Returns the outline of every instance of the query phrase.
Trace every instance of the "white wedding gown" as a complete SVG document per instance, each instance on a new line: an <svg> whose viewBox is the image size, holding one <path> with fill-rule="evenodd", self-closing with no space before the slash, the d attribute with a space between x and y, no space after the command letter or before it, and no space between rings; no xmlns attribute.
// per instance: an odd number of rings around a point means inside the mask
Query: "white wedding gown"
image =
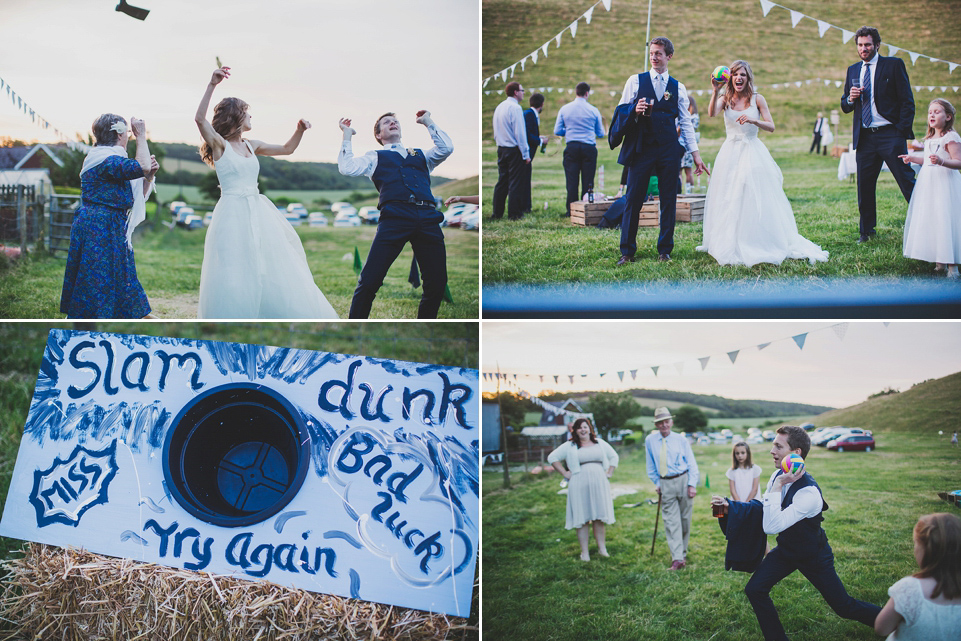
<svg viewBox="0 0 961 641"><path fill-rule="evenodd" d="M807 259L812 263L828 260L828 252L799 234L791 206L783 190L782 173L763 142L758 137L758 127L750 124L739 125L736 120L743 114L756 121L760 115L753 96L747 110L725 109L724 114L726 138L716 158L706 197L704 212L703 244L696 249L707 252L722 265L754 265L760 263L780 264L784 259Z"/></svg>
<svg viewBox="0 0 961 641"><path fill-rule="evenodd" d="M248 143L243 141L251 156L240 156L228 142L221 157L214 162L222 193L215 207L205 241L200 288L198 318L242 318L305 319L338 318L337 314L313 280L300 238L285 217L269 199L258 191L259 162Z"/></svg>

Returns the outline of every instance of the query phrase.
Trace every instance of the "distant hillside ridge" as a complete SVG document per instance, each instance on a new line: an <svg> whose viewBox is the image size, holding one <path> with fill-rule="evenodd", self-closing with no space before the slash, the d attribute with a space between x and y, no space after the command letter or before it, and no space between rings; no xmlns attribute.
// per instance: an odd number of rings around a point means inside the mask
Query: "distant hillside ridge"
<svg viewBox="0 0 961 641"><path fill-rule="evenodd" d="M917 384L908 390L877 397L847 408L833 410L817 416L814 422L820 426L842 425L867 429L877 432L931 432L941 430L948 434L959 429L959 417L961 413L961 371L943 378L930 380Z"/></svg>
<svg viewBox="0 0 961 641"><path fill-rule="evenodd" d="M352 189L370 192L373 188L371 181L365 176L354 177L340 175L336 163L301 162L270 157L260 156L260 175L265 179L271 190L329 190ZM193 163L202 163L198 146L182 143L163 143L151 142L151 144L162 148L166 155L165 170L158 177L158 182L197 185L204 174L203 168L212 171L204 165L197 166ZM191 165L179 171L170 171L177 164L170 161L179 159ZM432 175L431 186L443 184L451 179Z"/></svg>
<svg viewBox="0 0 961 641"><path fill-rule="evenodd" d="M659 400L668 400L698 406L715 418L756 418L807 415L817 415L835 409L831 407L798 403L758 400L737 400L715 395L708 395L668 390L634 389L626 390L643 405L649 405ZM572 397L593 396L596 392L582 392L575 394L555 394L544 399L558 399ZM652 399L652 403L645 403L643 399Z"/></svg>

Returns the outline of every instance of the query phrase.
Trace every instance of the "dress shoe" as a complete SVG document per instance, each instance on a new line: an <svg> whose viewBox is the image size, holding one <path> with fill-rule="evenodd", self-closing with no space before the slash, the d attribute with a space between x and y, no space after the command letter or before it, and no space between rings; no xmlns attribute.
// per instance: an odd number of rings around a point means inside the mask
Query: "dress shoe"
<svg viewBox="0 0 961 641"><path fill-rule="evenodd" d="M624 265L628 263L635 262L635 257L631 256L622 255L618 261L617 260L616 266L620 266Z"/></svg>
<svg viewBox="0 0 961 641"><path fill-rule="evenodd" d="M670 568L669 566L669 571L673 571L681 569L685 567L686 563L680 560L676 560L672 562Z"/></svg>
<svg viewBox="0 0 961 641"><path fill-rule="evenodd" d="M658 261L663 262L671 262L671 258L669 254L663 253L658 255Z"/></svg>
<svg viewBox="0 0 961 641"><path fill-rule="evenodd" d="M860 244L864 244L868 242L870 238L869 236L865 235L861 235L856 243Z"/></svg>

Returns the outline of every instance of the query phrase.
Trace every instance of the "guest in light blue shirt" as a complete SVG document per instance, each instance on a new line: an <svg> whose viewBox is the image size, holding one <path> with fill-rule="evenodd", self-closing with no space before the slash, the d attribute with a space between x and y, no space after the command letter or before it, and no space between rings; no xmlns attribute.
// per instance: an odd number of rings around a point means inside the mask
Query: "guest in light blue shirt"
<svg viewBox="0 0 961 641"><path fill-rule="evenodd" d="M567 196L566 216L570 216L570 204L580 199L582 194L593 188L597 159L596 138L606 135L600 112L586 100L591 90L589 84L581 81L576 87L575 92L577 96L574 101L565 105L559 110L554 129L555 135L565 137L566 143L563 159L566 180ZM578 190L579 181L582 188Z"/></svg>
<svg viewBox="0 0 961 641"><path fill-rule="evenodd" d="M493 116L493 131L497 149L498 179L493 191L492 200L492 219L499 219L503 217L506 203L509 220L519 220L524 214L525 206L530 207L525 202L523 184L527 171L526 167L531 161L523 112L520 102L523 98L525 89L517 81L512 81L504 88L507 98L496 107Z"/></svg>
<svg viewBox="0 0 961 641"><path fill-rule="evenodd" d="M692 513L691 500L696 496L696 487L699 480L699 471L690 444L682 434L672 432L673 420L667 407L656 408L654 418L656 430L651 432L645 439L647 473L660 497L661 508L664 518L665 532L672 558L671 570L678 570L685 567Z"/></svg>

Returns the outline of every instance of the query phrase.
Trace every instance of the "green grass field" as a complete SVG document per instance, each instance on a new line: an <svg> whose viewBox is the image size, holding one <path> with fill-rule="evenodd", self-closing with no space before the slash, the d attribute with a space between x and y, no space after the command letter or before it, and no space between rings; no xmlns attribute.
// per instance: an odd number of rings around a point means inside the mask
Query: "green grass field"
<svg viewBox="0 0 961 641"><path fill-rule="evenodd" d="M161 318L196 318L205 230L168 229L161 225L142 225L134 243L138 274L155 314ZM341 317L346 318L357 277L353 269L353 251L357 248L364 262L377 227L364 225L352 228L296 228L304 246L315 281ZM59 308L66 254L60 253L55 257L37 251L0 270L0 318L63 318ZM479 262L479 241L477 232L445 229L449 285L454 303L442 303L439 318L477 319L479 306L478 280ZM413 289L407 281L413 254L408 244L392 266L373 306L371 318L416 318L422 288ZM152 204L148 208L148 219L156 222L157 216Z"/></svg>

